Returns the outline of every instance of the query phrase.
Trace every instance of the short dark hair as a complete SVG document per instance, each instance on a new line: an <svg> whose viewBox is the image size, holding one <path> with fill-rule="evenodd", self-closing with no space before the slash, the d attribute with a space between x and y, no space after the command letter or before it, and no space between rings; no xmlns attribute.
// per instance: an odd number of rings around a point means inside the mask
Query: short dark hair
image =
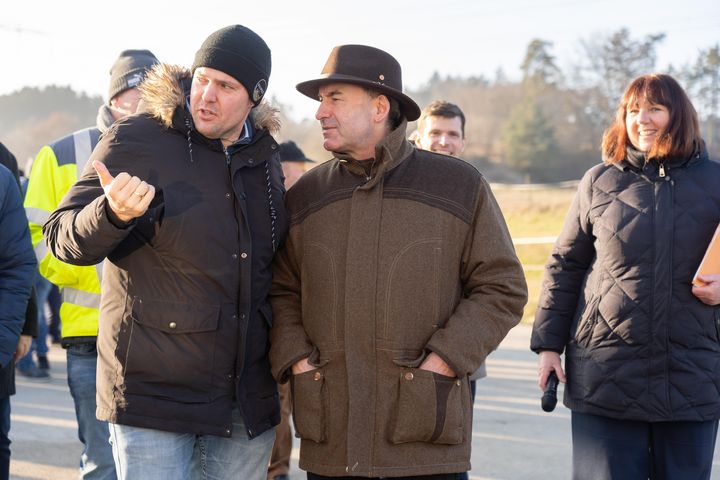
<svg viewBox="0 0 720 480"><path fill-rule="evenodd" d="M369 96L374 99L383 94L389 100L390 107L387 119L387 125L390 131L394 130L401 124L404 117L400 109L400 104L398 100L386 94L373 89L372 88L362 87Z"/></svg>
<svg viewBox="0 0 720 480"><path fill-rule="evenodd" d="M461 132L464 139L465 135L465 116L462 110L457 105L444 100L435 100L423 109L419 118L417 126L418 131L422 131L426 118L430 116L438 116L446 118L452 118L459 117L461 121Z"/></svg>
<svg viewBox="0 0 720 480"><path fill-rule="evenodd" d="M697 113L684 90L672 76L664 74L646 74L634 79L626 89L616 111L615 120L604 133L602 144L602 151L606 161L613 164L626 158L626 148L631 145L627 132L626 121L627 109L636 105L643 99L652 104L660 104L669 110L669 120L667 128L661 133L647 154L647 158L678 156L684 158L689 157L702 142Z"/></svg>

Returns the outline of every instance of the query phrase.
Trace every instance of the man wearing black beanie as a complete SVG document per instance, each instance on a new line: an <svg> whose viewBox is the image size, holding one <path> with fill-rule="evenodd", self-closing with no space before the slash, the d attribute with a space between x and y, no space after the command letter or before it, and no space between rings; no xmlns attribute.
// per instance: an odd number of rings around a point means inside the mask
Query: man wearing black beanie
<svg viewBox="0 0 720 480"><path fill-rule="evenodd" d="M246 27L235 24L212 33L197 51L191 70L171 65L156 66L141 86L140 113L115 124L101 139L83 175L45 225L44 231L50 251L63 261L86 266L105 257L98 343L97 418L108 421L117 474L120 479L222 478L264 480L279 414L277 390L268 362L268 331L273 319L267 298L271 280L270 265L287 232L279 149L272 135L279 127L276 111L263 102L271 69L271 52L261 37Z"/></svg>

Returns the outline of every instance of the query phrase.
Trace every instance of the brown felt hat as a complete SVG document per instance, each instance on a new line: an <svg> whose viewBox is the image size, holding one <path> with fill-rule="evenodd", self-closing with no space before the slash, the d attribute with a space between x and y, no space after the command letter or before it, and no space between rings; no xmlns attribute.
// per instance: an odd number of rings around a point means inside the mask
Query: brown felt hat
<svg viewBox="0 0 720 480"><path fill-rule="evenodd" d="M396 99L399 103L401 111L408 121L416 120L420 115L420 108L410 97L402 93L402 74L400 65L396 59L385 51L373 47L362 45L341 45L333 49L323 69L319 78L302 82L295 87L300 93L317 100L319 86L330 83L349 83L369 88Z"/></svg>

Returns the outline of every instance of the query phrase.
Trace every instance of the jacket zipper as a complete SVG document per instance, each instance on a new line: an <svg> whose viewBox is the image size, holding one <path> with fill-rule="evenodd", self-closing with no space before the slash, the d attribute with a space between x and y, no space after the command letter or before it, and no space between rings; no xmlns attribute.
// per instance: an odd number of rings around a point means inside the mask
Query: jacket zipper
<svg viewBox="0 0 720 480"><path fill-rule="evenodd" d="M674 219L674 212L671 210L669 218L672 223L670 231L669 246L669 261L668 270L669 274L668 298L668 311L672 302L673 279L672 276L673 254L674 247L673 243ZM668 409L671 409L670 389L669 368L670 356L669 351L670 311L667 312L668 320L666 323L665 342L665 367L666 369L665 376L667 384L666 393L666 398ZM670 191L670 207L673 211L674 197L674 180L669 176L665 176L665 171L664 164L660 163L661 175L668 184Z"/></svg>
<svg viewBox="0 0 720 480"><path fill-rule="evenodd" d="M237 203L235 200L235 190L233 187L230 153L228 152L227 147L223 146L223 151L225 154L225 165L227 166L228 176L230 180L230 189L232 190L233 200L233 210L235 213L235 226L237 230L237 237L239 243L240 235L240 222L238 218ZM236 386L240 381L240 374L245 366L245 354L238 349L238 357L236 361L235 384ZM245 320L245 322L241 323L238 327L243 346L245 343L245 337L247 333L247 330L242 328L242 325L247 325L251 318L242 319L242 312L239 311L234 314L238 321ZM246 427L249 438L253 438L254 434L248 427ZM242 408L238 401L236 405L242 415Z"/></svg>
<svg viewBox="0 0 720 480"><path fill-rule="evenodd" d="M372 178L372 174L376 161L376 160L374 157L369 171L367 175L366 173L366 182L369 182Z"/></svg>

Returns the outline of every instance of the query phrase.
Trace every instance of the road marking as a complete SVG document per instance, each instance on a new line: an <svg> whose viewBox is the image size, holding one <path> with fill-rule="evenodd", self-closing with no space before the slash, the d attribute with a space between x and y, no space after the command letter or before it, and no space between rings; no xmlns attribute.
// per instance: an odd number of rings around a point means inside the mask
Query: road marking
<svg viewBox="0 0 720 480"><path fill-rule="evenodd" d="M12 414L12 423L18 422L27 423L44 426L51 427L69 428L73 430L77 430L77 422L75 419L71 420L65 420L33 415Z"/></svg>
<svg viewBox="0 0 720 480"><path fill-rule="evenodd" d="M549 418L564 420L566 421L570 419L569 413L555 412L551 414L544 412L540 409L540 402L538 399L537 404L537 411L510 407L483 405L474 404L474 410L482 410L494 412L512 413L531 416L536 416L551 419Z"/></svg>
<svg viewBox="0 0 720 480"><path fill-rule="evenodd" d="M16 377L16 385L25 388L51 390L63 392L67 392L68 390L67 384L60 384L56 385L52 383L35 383L31 381L24 381Z"/></svg>
<svg viewBox="0 0 720 480"><path fill-rule="evenodd" d="M506 435L490 434L473 432L473 438L482 438L494 440L498 440L530 444L546 446L553 446L566 447L567 443L549 441L545 439L535 439L527 437L521 437Z"/></svg>
<svg viewBox="0 0 720 480"><path fill-rule="evenodd" d="M512 240L515 245L525 245L548 244L554 244L558 236L538 236L536 237L525 237L513 238Z"/></svg>
<svg viewBox="0 0 720 480"><path fill-rule="evenodd" d="M78 468L67 468L51 465L46 465L36 462L32 462L20 460L13 457L10 463L10 472L11 476L15 476L24 480L44 480L50 478L61 478L57 476L62 474L62 478L78 478Z"/></svg>
<svg viewBox="0 0 720 480"><path fill-rule="evenodd" d="M59 412L70 413L75 414L75 409L71 407L64 407L51 405L17 401L12 401L13 415L12 413L14 419L15 415L15 408L21 408L38 409L45 410L55 412Z"/></svg>

